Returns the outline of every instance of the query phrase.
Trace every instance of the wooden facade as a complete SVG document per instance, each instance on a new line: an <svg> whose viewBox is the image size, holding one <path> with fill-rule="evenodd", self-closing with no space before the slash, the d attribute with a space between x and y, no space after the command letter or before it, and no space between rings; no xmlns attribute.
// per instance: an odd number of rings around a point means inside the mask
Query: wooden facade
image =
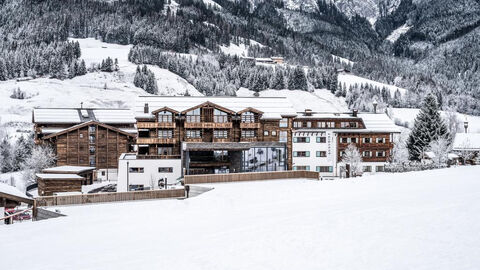
<svg viewBox="0 0 480 270"><path fill-rule="evenodd" d="M38 192L40 196L51 196L55 193L70 192L82 192L82 184L85 179L67 179L69 178L60 179L37 178L38 188Z"/></svg>
<svg viewBox="0 0 480 270"><path fill-rule="evenodd" d="M52 145L57 156L57 166L71 165L72 166L91 166L100 169L118 168L118 159L122 153L132 152L135 141L135 135L123 131L118 128L94 121L90 121L79 125L73 126L62 131L41 138L40 143L47 143Z"/></svg>

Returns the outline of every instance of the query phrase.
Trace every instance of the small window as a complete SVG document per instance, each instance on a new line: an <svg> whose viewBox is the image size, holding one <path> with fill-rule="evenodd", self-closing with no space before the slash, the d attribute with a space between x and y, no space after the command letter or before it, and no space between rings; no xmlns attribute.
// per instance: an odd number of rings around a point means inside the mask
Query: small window
<svg viewBox="0 0 480 270"><path fill-rule="evenodd" d="M349 142L348 138L344 137L343 137L340 139L341 143L348 143Z"/></svg>
<svg viewBox="0 0 480 270"><path fill-rule="evenodd" d="M106 172L105 171L101 171L101 175L104 176L106 175Z"/></svg>
<svg viewBox="0 0 480 270"><path fill-rule="evenodd" d="M79 138L83 139L81 138L83 138L83 134L81 133L79 134Z"/></svg>
<svg viewBox="0 0 480 270"><path fill-rule="evenodd" d="M158 130L158 138L165 139L169 138L173 138L173 131L171 130Z"/></svg>
<svg viewBox="0 0 480 270"><path fill-rule="evenodd" d="M371 141L372 141L370 137L366 137L364 138L363 139L363 143L367 143L365 144L371 143Z"/></svg>
<svg viewBox="0 0 480 270"><path fill-rule="evenodd" d="M310 142L310 138L308 137L294 137L294 142L297 143L308 143Z"/></svg>
<svg viewBox="0 0 480 270"><path fill-rule="evenodd" d="M316 142L319 143L326 143L326 137L316 137Z"/></svg>
<svg viewBox="0 0 480 270"><path fill-rule="evenodd" d="M173 167L159 167L158 170L159 173L172 173L173 171Z"/></svg>
<svg viewBox="0 0 480 270"><path fill-rule="evenodd" d="M264 136L269 136L269 132L268 131L264 131Z"/></svg>
<svg viewBox="0 0 480 270"><path fill-rule="evenodd" d="M256 136L255 131L256 130L242 130L241 133L241 137L244 138L252 138Z"/></svg>
<svg viewBox="0 0 480 270"><path fill-rule="evenodd" d="M132 173L144 173L144 168L142 167L131 167L130 169L129 167L129 172Z"/></svg>
<svg viewBox="0 0 480 270"><path fill-rule="evenodd" d="M385 156L385 151L377 151L376 154L377 157L385 157L386 155Z"/></svg>
<svg viewBox="0 0 480 270"><path fill-rule="evenodd" d="M279 122L279 127L284 128L288 127L288 119L286 118L282 118Z"/></svg>
<svg viewBox="0 0 480 270"><path fill-rule="evenodd" d="M271 136L277 137L275 136L277 136L277 132L275 131L271 131Z"/></svg>
<svg viewBox="0 0 480 270"><path fill-rule="evenodd" d="M381 144L385 143L385 138L381 137L377 138L376 137L376 142L377 144Z"/></svg>
<svg viewBox="0 0 480 270"><path fill-rule="evenodd" d="M363 168L363 172L372 172L372 167L370 166L364 166Z"/></svg>
<svg viewBox="0 0 480 270"><path fill-rule="evenodd" d="M303 123L299 121L295 121L294 124L294 128L301 128L303 125Z"/></svg>
<svg viewBox="0 0 480 270"><path fill-rule="evenodd" d="M327 152L325 151L317 151L316 153L316 157L326 157L327 156Z"/></svg>
<svg viewBox="0 0 480 270"><path fill-rule="evenodd" d="M287 142L288 140L288 132L286 131L280 131L279 136L279 141L282 142Z"/></svg>
<svg viewBox="0 0 480 270"><path fill-rule="evenodd" d="M333 166L316 166L316 171L319 172L328 173L332 173L333 171Z"/></svg>
<svg viewBox="0 0 480 270"><path fill-rule="evenodd" d="M371 157L371 151L364 151L363 153L363 157Z"/></svg>
<svg viewBox="0 0 480 270"><path fill-rule="evenodd" d="M350 142L353 143L357 143L357 138L351 138Z"/></svg>
<svg viewBox="0 0 480 270"><path fill-rule="evenodd" d="M376 172L384 172L385 171L385 167L383 166L376 166Z"/></svg>
<svg viewBox="0 0 480 270"><path fill-rule="evenodd" d="M213 132L214 138L228 138L228 130L214 130Z"/></svg>
<svg viewBox="0 0 480 270"><path fill-rule="evenodd" d="M89 149L90 154L95 154L95 150L96 150L95 146L90 146Z"/></svg>
<svg viewBox="0 0 480 270"><path fill-rule="evenodd" d="M294 151L293 154L294 157L310 157L310 152L308 151Z"/></svg>
<svg viewBox="0 0 480 270"><path fill-rule="evenodd" d="M294 165L293 170L299 171L301 170L305 170L309 171L310 170L310 166L295 166Z"/></svg>
<svg viewBox="0 0 480 270"><path fill-rule="evenodd" d="M201 130L186 130L186 137L189 138L201 138Z"/></svg>
<svg viewBox="0 0 480 270"><path fill-rule="evenodd" d="M306 122L306 126L307 128L311 128L312 126L312 122Z"/></svg>

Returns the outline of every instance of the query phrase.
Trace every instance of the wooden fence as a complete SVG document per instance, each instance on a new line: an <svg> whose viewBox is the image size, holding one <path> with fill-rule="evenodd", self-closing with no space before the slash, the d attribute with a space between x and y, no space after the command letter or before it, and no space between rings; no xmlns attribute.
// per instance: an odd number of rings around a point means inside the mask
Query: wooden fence
<svg viewBox="0 0 480 270"><path fill-rule="evenodd" d="M197 175L185 175L184 180L185 185L190 184L216 183L227 182L232 182L255 181L267 180L286 179L292 179L303 178L314 179L319 180L319 173L310 171L277 171L275 172L257 172L241 173L219 174Z"/></svg>
<svg viewBox="0 0 480 270"><path fill-rule="evenodd" d="M58 196L44 196L36 198L36 206L54 206L65 205L86 204L95 203L112 202L153 199L174 198L181 198L185 197L185 192L183 188L181 189L158 190L142 191L119 192L101 193L74 195Z"/></svg>

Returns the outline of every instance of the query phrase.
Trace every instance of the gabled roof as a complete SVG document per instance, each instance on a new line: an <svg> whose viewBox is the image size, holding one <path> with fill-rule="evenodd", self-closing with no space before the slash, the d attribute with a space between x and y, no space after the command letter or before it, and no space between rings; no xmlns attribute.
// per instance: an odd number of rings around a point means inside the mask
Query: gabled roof
<svg viewBox="0 0 480 270"><path fill-rule="evenodd" d="M238 114L248 108L252 108L261 112L262 112L262 119L280 119L283 117L295 117L297 114L291 103L284 97L228 97L224 96L220 97L207 97L165 96L138 96L134 109L136 118L152 118L153 116L152 112L161 108L167 107L180 112L183 112L208 102L217 106L228 110ZM145 103L148 103L151 112L146 114L144 112Z"/></svg>
<svg viewBox="0 0 480 270"><path fill-rule="evenodd" d="M29 204L33 204L33 199L27 197L26 195L16 188L12 186L0 182L0 198L5 198L12 201L19 202L23 202Z"/></svg>
<svg viewBox="0 0 480 270"><path fill-rule="evenodd" d="M152 110L152 114L155 114L162 111L168 111L173 113L178 114L179 112L166 106L161 108L160 108L153 111Z"/></svg>
<svg viewBox="0 0 480 270"><path fill-rule="evenodd" d="M60 166L56 167L48 168L42 170L43 173L54 173L73 174L77 174L88 171L92 171L95 170L95 167L81 166Z"/></svg>
<svg viewBox="0 0 480 270"><path fill-rule="evenodd" d="M124 131L120 129L104 124L97 121L87 121L89 122L82 123L63 130L59 132L51 134L42 138L43 139L47 139L55 137L66 133L75 130L89 125L96 124L100 126L114 131L119 133L130 137L136 136L132 134Z"/></svg>
<svg viewBox="0 0 480 270"><path fill-rule="evenodd" d="M200 104L182 111L182 113L186 113L190 111L194 110L198 108L207 107L205 106L210 106L222 111L227 112L225 113L235 114L236 112L209 101L207 101L205 102Z"/></svg>
<svg viewBox="0 0 480 270"><path fill-rule="evenodd" d="M96 121L108 124L132 124L136 123L133 111L126 109L115 109L93 108L37 108L33 110L32 122L36 124L77 124L90 121Z"/></svg>

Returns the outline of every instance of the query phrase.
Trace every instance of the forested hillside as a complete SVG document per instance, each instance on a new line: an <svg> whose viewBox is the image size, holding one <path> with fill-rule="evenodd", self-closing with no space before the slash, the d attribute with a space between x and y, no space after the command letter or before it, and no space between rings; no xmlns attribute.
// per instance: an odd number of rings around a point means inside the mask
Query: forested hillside
<svg viewBox="0 0 480 270"><path fill-rule="evenodd" d="M86 0L1 0L0 6L0 81L27 76L48 76L62 79L80 75L84 72L75 43L67 43L67 37L85 38L93 37L109 43L134 44L128 60L138 64L154 64L178 74L206 95L233 95L241 86L256 91L267 89L304 89L327 88L338 95L346 96L352 106L359 103L355 99L362 99L363 103L375 97L386 104L401 107L417 107L416 101L432 90L444 108L449 107L466 113L480 114L479 41L480 9L478 0L400 1L373 0L369 2L349 1L285 1L215 0L208 5L199 0L126 0L108 1ZM409 90L406 94L392 99L377 89L364 85L346 88L337 84L336 69L345 65L333 59L332 55L340 56L354 61L353 72L373 80L398 86ZM284 56L287 66L276 68L246 63L236 56L224 54L220 48L242 43L247 47L249 56L260 57ZM392 43L384 39L398 28L407 25L409 30ZM365 14L366 9L372 9L374 15ZM181 55L163 52L177 52Z"/></svg>

